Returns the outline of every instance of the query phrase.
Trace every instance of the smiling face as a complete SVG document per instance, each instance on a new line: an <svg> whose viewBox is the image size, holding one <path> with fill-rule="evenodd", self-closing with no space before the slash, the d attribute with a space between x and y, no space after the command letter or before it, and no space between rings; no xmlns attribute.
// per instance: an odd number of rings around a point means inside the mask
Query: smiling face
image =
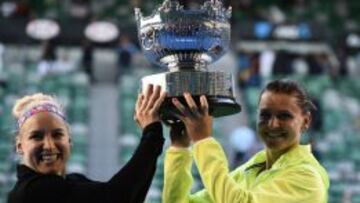
<svg viewBox="0 0 360 203"><path fill-rule="evenodd" d="M285 152L289 149L299 144L302 131L308 128L311 120L311 116L309 112L305 112L299 107L296 96L282 93L277 93L269 91L265 91L261 96L259 104L258 124L257 125L259 136L266 146L266 148L269 152L281 154Z"/></svg>
<svg viewBox="0 0 360 203"><path fill-rule="evenodd" d="M68 127L62 119L53 113L41 112L29 118L22 126L20 130L20 134L17 140L16 147L17 152L22 156L24 164L37 172L44 174L48 174L65 175L65 167L70 155L70 139Z"/></svg>

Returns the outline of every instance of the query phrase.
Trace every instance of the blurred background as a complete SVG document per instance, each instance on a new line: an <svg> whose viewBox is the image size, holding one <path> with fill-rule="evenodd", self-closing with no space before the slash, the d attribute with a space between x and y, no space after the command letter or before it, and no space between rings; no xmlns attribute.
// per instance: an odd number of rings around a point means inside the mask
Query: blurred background
<svg viewBox="0 0 360 203"><path fill-rule="evenodd" d="M96 180L108 180L131 156L140 139L141 132L132 119L141 76L167 71L149 63L144 57L138 43L134 7L140 7L147 17L163 1L125 0L7 0L0 3L0 202L6 202L7 193L13 186L16 180L15 168L20 158L14 153L15 122L11 115L11 110L15 100L27 94L42 92L57 96L65 105L72 129L74 146L67 172L80 172ZM286 77L301 82L308 90L318 108L311 130L303 136L303 143L311 143L315 155L328 171L331 181L329 203L360 203L360 0L226 0L224 4L232 7L232 42L229 52L215 63L210 65L210 70L231 72L234 76L236 97L243 109L240 114L216 119L214 125L214 135L222 144L228 156L229 165L234 169L263 147L255 133L257 102L260 90L269 80ZM150 203L160 203L163 183L163 156L158 160L158 168L146 201ZM180 3L189 9L198 7L203 1L186 1ZM193 191L201 189L201 182L194 166L195 181ZM168 129L164 129L168 144Z"/></svg>

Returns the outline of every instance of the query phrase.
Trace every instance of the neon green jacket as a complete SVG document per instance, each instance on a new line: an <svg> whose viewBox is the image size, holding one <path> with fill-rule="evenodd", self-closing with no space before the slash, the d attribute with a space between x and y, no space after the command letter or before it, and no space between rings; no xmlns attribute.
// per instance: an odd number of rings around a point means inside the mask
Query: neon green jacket
<svg viewBox="0 0 360 203"><path fill-rule="evenodd" d="M328 176L324 169L313 156L310 150L310 146L297 146L281 156L273 165L271 169L264 171L257 175L262 165L266 159L264 150L255 155L246 163L230 173L229 172L227 159L219 143L214 138L208 138L196 143L191 151L186 149L169 148L166 153L164 168L165 168L163 196L163 203L273 203L326 203L329 184ZM190 192L193 180L191 173L192 156L193 156L201 177L205 189L196 193L191 195Z"/></svg>

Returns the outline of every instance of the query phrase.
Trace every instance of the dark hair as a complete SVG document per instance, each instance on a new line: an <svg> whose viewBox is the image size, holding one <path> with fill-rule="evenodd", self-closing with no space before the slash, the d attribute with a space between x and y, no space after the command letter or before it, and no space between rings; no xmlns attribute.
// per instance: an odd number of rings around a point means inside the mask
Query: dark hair
<svg viewBox="0 0 360 203"><path fill-rule="evenodd" d="M298 82L286 79L278 79L280 80L276 80L269 82L261 92L259 99L260 102L261 97L264 92L268 91L276 93L281 93L295 96L297 99L297 103L304 113L308 112L312 112L318 109L316 107L312 102L310 97L307 92Z"/></svg>

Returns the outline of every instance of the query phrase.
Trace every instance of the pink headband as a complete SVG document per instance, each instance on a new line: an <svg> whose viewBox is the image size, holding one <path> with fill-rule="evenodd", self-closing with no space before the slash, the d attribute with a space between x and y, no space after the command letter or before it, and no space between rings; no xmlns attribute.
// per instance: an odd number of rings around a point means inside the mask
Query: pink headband
<svg viewBox="0 0 360 203"><path fill-rule="evenodd" d="M66 121L66 118L63 112L56 106L50 103L42 103L44 104L40 104L33 107L24 113L18 120L18 128L20 128L27 119L36 114L42 112L49 112L53 113L57 115L65 121Z"/></svg>

